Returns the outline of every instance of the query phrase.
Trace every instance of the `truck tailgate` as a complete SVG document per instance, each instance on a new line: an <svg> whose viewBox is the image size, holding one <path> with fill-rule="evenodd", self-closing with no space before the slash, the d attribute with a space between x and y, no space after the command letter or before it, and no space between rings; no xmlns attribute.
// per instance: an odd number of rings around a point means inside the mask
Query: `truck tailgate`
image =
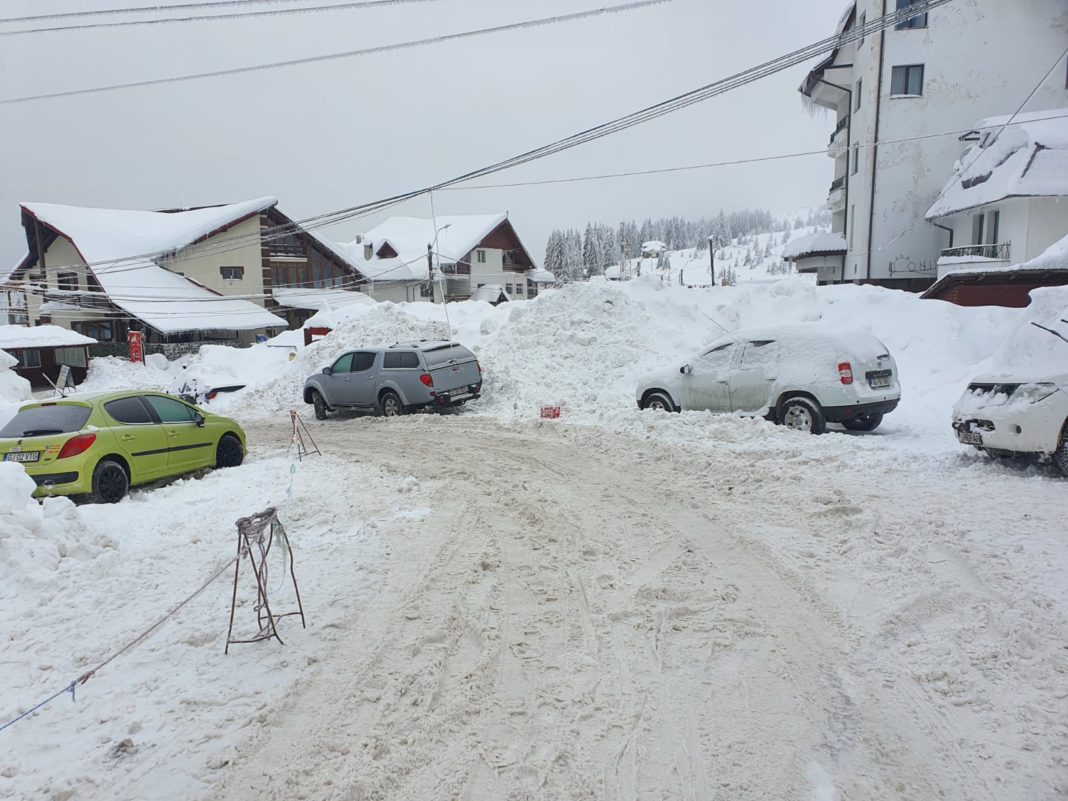
<svg viewBox="0 0 1068 801"><path fill-rule="evenodd" d="M481 379L476 358L465 358L451 361L432 367L429 371L433 381L433 388L439 394L458 390L465 391L473 388L480 383Z"/></svg>

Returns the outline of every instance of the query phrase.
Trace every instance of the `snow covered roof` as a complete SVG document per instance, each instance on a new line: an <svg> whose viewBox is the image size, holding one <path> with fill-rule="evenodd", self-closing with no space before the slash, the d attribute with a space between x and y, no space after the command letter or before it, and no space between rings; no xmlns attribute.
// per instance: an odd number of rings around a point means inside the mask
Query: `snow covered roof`
<svg viewBox="0 0 1068 801"><path fill-rule="evenodd" d="M376 303L371 297L361 292L338 289L296 288L277 288L272 291L272 296L281 306L298 309L319 310L339 308L346 306L358 304L372 304Z"/></svg>
<svg viewBox="0 0 1068 801"><path fill-rule="evenodd" d="M490 303L496 303L502 300L511 300L510 296L506 293L503 285L497 284L485 284L474 291L469 300L476 301L482 301Z"/></svg>
<svg viewBox="0 0 1068 801"><path fill-rule="evenodd" d="M97 340L67 329L57 325L43 325L31 327L20 325L0 325L0 349L67 347L95 344Z"/></svg>
<svg viewBox="0 0 1068 801"><path fill-rule="evenodd" d="M667 250L666 244L657 240L651 240L642 243L642 252L663 252Z"/></svg>
<svg viewBox="0 0 1068 801"><path fill-rule="evenodd" d="M945 186L942 195L927 212L926 219L934 219L1013 197L1068 197L1068 107L1017 115L987 118L978 122L979 140L966 149L956 163L953 176Z"/></svg>
<svg viewBox="0 0 1068 801"><path fill-rule="evenodd" d="M843 254L847 252L848 248L845 238L841 234L823 231L818 231L793 239L783 247L782 258L788 260L793 261L807 256L829 254Z"/></svg>
<svg viewBox="0 0 1068 801"><path fill-rule="evenodd" d="M458 215L437 217L436 221L431 219L408 217L392 217L351 242L334 244L335 249L340 251L354 267L369 279L377 281L402 281L425 280L429 277L427 261L427 246L437 240L436 250L441 264L460 262L492 232L508 218L506 213L486 215ZM371 259L365 258L368 245L371 251ZM384 250L386 256L377 255Z"/></svg>
<svg viewBox="0 0 1068 801"><path fill-rule="evenodd" d="M1046 249L1042 254L1018 266L1023 269L1068 269L1068 235Z"/></svg>
<svg viewBox="0 0 1068 801"><path fill-rule="evenodd" d="M553 284L557 281L555 275L549 271L544 269L534 269L527 276L528 279L533 282L539 284Z"/></svg>
<svg viewBox="0 0 1068 801"><path fill-rule="evenodd" d="M132 316L164 333L218 329L239 330L286 326L287 322L248 300L227 298L155 263L164 254L173 253L278 204L274 197L263 197L239 203L175 212L99 209L40 203L22 203L23 211L69 239L88 266L111 302Z"/></svg>

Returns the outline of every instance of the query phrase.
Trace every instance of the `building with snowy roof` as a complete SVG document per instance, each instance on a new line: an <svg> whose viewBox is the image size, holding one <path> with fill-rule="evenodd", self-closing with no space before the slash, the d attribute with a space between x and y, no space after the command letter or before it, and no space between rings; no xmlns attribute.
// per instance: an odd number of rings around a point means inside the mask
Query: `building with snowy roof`
<svg viewBox="0 0 1068 801"><path fill-rule="evenodd" d="M544 281L539 279L534 261L520 239L506 212L501 214L440 216L436 218L392 217L351 241L334 245L369 280L365 291L377 300L403 301L468 299L481 287L498 283L513 300L535 297Z"/></svg>
<svg viewBox="0 0 1068 801"><path fill-rule="evenodd" d="M1068 38L1068 21L1063 0L975 0L908 14L918 0L856 0L848 4L836 28L837 47L808 73L799 90L809 108L824 108L834 113L828 151L834 165L827 201L832 214L832 231L847 241L842 280L922 292L936 280L941 251L949 245L947 232L924 220L943 187L960 149L954 137L944 133L970 129L976 119L1004 113L1028 99L1027 111L1068 106L1064 45ZM877 31L867 27L885 14L901 13L894 26ZM1051 76L1036 88L1039 78L1052 67Z"/></svg>
<svg viewBox="0 0 1068 801"><path fill-rule="evenodd" d="M1068 234L1068 107L1039 112L981 119L973 130L960 138L967 144L946 184L925 217L948 232L949 242L938 262L938 278L962 270L1011 268L1036 258Z"/></svg>
<svg viewBox="0 0 1068 801"><path fill-rule="evenodd" d="M61 369L66 366L74 383L81 383L86 375L88 363L88 345L96 344L96 340L57 325L44 325L32 327L21 325L0 325L0 350L8 354L17 361L12 368L15 373L30 382L32 387L43 387L58 383Z"/></svg>
<svg viewBox="0 0 1068 801"><path fill-rule="evenodd" d="M815 273L818 285L838 284L843 282L844 258L848 249L846 241L839 232L817 231L791 240L783 247L782 258L793 264L798 273Z"/></svg>
<svg viewBox="0 0 1068 801"><path fill-rule="evenodd" d="M41 203L24 203L20 206L28 252L9 277L8 287L21 287L26 293L26 314L31 326L53 323L106 343L124 343L129 330L143 331L148 351L165 344L206 342L249 343L259 334L300 325L311 313L307 296L320 292L358 289L365 281L356 269L328 243L297 224L277 208L276 198L264 197L238 203L187 209L152 211L101 209ZM302 289L298 302L274 294L277 289Z"/></svg>

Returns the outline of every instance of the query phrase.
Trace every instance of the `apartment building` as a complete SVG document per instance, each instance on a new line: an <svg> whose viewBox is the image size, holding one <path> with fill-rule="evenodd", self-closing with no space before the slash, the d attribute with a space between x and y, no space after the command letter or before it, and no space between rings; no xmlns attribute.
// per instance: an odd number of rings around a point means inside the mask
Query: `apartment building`
<svg viewBox="0 0 1068 801"><path fill-rule="evenodd" d="M936 280L941 252L950 246L950 233L925 217L936 202L960 154L959 135L972 129L977 119L1009 114L1020 107L1025 113L1068 106L1068 66L1063 55L1068 38L1068 4L1061 0L978 0L947 4L928 11L922 0L859 0L849 5L838 26L839 46L810 72L799 89L808 102L835 113L828 151L834 165L827 201L832 214L832 230L847 241L841 261L828 269L824 255L819 266L820 283L870 283L913 291L924 291ZM868 22L900 11L904 14L895 26L860 37ZM798 269L816 272L817 266L801 258ZM915 5L917 14L906 14Z"/></svg>

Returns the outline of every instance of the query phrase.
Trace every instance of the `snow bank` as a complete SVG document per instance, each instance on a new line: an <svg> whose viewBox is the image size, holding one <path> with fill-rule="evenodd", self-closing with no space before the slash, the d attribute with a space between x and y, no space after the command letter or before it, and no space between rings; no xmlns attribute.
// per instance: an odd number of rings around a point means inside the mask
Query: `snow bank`
<svg viewBox="0 0 1068 801"><path fill-rule="evenodd" d="M27 380L20 376L12 369L17 363L16 359L4 351L0 350L0 427L13 416L20 403L31 398L31 385Z"/></svg>
<svg viewBox="0 0 1068 801"><path fill-rule="evenodd" d="M115 547L113 541L105 535L93 535L88 532L73 502L65 497L46 498L42 505L31 497L36 485L20 465L0 461L0 562L3 566L0 599L10 601L25 593L53 582L61 561L65 559L91 559L105 548Z"/></svg>

